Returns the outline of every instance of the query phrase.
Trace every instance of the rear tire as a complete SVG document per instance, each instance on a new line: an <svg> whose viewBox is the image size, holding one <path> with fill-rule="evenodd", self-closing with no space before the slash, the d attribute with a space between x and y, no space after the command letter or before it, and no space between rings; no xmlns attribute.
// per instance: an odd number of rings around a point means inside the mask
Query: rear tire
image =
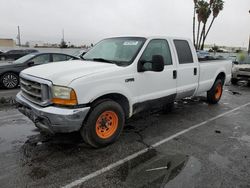
<svg viewBox="0 0 250 188"><path fill-rule="evenodd" d="M237 79L233 78L232 77L231 82L233 85L237 85L238 81Z"/></svg>
<svg viewBox="0 0 250 188"><path fill-rule="evenodd" d="M214 84L212 88L207 92L207 99L208 103L213 104L214 104L218 103L222 95L223 91L223 83L221 79L217 79Z"/></svg>
<svg viewBox="0 0 250 188"><path fill-rule="evenodd" d="M93 107L93 108L90 112L86 121L83 125L80 131L82 137L85 142L93 147L97 148L106 146L116 141L119 137L123 129L125 120L125 116L124 112L122 108L119 104L114 101L110 100L107 100L100 103Z"/></svg>
<svg viewBox="0 0 250 188"><path fill-rule="evenodd" d="M10 72L6 72L8 73L5 73L1 76L0 81L1 85L5 88L8 89L12 89L16 88L19 84L19 76L17 74Z"/></svg>

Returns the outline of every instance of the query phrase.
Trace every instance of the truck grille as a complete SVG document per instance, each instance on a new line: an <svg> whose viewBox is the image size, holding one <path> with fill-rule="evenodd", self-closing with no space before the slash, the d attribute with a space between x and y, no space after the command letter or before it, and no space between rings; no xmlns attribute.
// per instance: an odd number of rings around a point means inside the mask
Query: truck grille
<svg viewBox="0 0 250 188"><path fill-rule="evenodd" d="M250 68L240 68L239 71L245 71L250 72Z"/></svg>
<svg viewBox="0 0 250 188"><path fill-rule="evenodd" d="M48 105L50 102L51 97L50 96L50 84L45 81L41 79L35 78L35 77L33 78L29 76L20 75L20 85L23 97L24 97L30 101L39 105L44 106Z"/></svg>

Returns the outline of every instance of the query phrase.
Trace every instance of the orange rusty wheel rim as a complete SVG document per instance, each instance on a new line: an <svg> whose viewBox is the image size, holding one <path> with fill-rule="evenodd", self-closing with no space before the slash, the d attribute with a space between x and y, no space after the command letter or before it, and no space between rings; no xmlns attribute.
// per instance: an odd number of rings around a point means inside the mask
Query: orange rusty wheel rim
<svg viewBox="0 0 250 188"><path fill-rule="evenodd" d="M215 97L217 101L221 96L222 94L222 85L220 84L218 84L215 91Z"/></svg>
<svg viewBox="0 0 250 188"><path fill-rule="evenodd" d="M110 138L116 131L118 127L118 117L116 113L112 111L105 111L99 116L96 122L96 133L100 138L105 139Z"/></svg>

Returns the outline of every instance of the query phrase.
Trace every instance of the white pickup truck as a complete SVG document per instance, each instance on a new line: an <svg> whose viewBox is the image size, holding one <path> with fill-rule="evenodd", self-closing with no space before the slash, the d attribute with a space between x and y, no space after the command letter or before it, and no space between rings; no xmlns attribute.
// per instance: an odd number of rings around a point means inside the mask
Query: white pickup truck
<svg viewBox="0 0 250 188"><path fill-rule="evenodd" d="M86 142L94 147L101 147L111 143L117 140L123 129L125 120L126 119L141 111L152 107L161 106L167 106L176 100L188 97L196 96L207 91L207 99L209 103L214 104L220 100L222 93L223 85L231 79L231 72L232 64L228 61L213 61L198 63L196 52L190 40L181 38L159 37L152 37L148 38L140 37L116 37L102 40L83 56L85 61L75 60L49 64L28 68L20 73L20 81L21 91L17 94L16 99L20 111L31 119L39 129L49 131L53 133L79 131Z"/></svg>

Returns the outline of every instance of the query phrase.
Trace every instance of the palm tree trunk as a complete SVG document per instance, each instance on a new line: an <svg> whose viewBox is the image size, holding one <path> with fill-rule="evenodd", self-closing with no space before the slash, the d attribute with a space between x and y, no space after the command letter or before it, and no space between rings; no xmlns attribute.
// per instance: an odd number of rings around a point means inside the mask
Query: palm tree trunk
<svg viewBox="0 0 250 188"><path fill-rule="evenodd" d="M213 17L213 18L206 33L204 35L201 47L202 51L203 50L205 41L210 30L212 26L215 19L215 17Z"/></svg>
<svg viewBox="0 0 250 188"><path fill-rule="evenodd" d="M205 28L206 24L204 23L200 37L198 45L198 49L201 49L201 43L203 36L204 38L205 32Z"/></svg>
<svg viewBox="0 0 250 188"><path fill-rule="evenodd" d="M195 47L196 49L195 36L195 6L194 4L194 8L193 19L193 44Z"/></svg>
<svg viewBox="0 0 250 188"><path fill-rule="evenodd" d="M197 33L197 37L196 44L197 42L196 46L195 44L197 51L199 46L198 45L198 44L200 33L200 23L202 22L198 22L198 29Z"/></svg>
<svg viewBox="0 0 250 188"><path fill-rule="evenodd" d="M206 38L212 26L215 19L215 17L213 17L213 18L206 33L205 35L205 39Z"/></svg>

